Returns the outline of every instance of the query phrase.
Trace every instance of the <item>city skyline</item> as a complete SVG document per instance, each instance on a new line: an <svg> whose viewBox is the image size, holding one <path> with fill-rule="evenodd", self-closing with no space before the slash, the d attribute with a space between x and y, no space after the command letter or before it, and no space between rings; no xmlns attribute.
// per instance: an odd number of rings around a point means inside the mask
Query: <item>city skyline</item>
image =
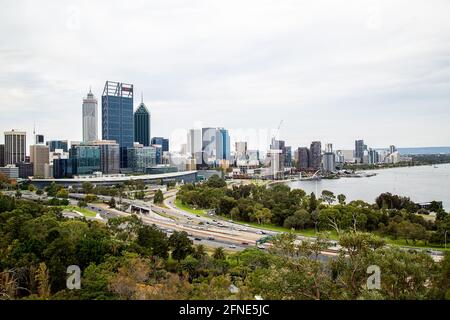
<svg viewBox="0 0 450 320"><path fill-rule="evenodd" d="M450 24L446 17L450 4L442 0L431 4L408 0L407 6L382 1L352 2L343 7L328 0L320 4L298 4L290 2L273 8L268 2L246 3L229 2L226 6L214 1L206 3L195 2L145 3L140 1L129 3L113 2L100 17L105 7L97 3L71 5L56 3L50 13L42 3L5 3L0 16L5 27L0 33L8 47L0 46L0 66L3 71L0 128L4 131L14 128L28 132L27 141L32 141L33 122L37 123L37 131L49 139L82 140L80 121L82 112L80 102L90 85L95 96L100 98L105 79L134 83L136 93L144 92L147 105L152 113L152 132L172 140L172 133L178 129L188 130L199 120L207 127L225 127L231 132L240 129L271 130L282 119L286 120L278 136L292 146L308 146L311 141L333 142L338 148L350 149L357 138L363 138L377 148L393 144L402 147L450 146L450 135L446 120L450 118L449 65L447 57L450 52ZM115 21L120 21L121 28L114 35L104 32ZM111 55L109 43L119 37L124 44L116 47ZM7 39L17 31L24 36L11 42ZM322 5L329 7L332 15L321 10ZM133 109L137 108L139 101L135 99ZM403 15L396 15L401 6Z"/></svg>

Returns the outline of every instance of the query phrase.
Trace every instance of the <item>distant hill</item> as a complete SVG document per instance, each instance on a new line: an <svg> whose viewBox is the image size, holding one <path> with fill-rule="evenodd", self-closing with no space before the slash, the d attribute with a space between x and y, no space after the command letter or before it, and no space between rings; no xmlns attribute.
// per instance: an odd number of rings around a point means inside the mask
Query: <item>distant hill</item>
<svg viewBox="0 0 450 320"><path fill-rule="evenodd" d="M450 154L450 147L419 147L415 148L398 148L399 153L403 155L410 155L431 154Z"/></svg>

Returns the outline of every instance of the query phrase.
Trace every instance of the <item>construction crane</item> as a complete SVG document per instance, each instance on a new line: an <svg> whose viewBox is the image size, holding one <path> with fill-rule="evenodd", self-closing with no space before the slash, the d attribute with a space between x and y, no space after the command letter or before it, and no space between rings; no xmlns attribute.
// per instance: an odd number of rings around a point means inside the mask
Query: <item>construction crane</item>
<svg viewBox="0 0 450 320"><path fill-rule="evenodd" d="M273 140L275 140L278 135L279 132L284 120L281 120L278 127L276 132L272 139Z"/></svg>

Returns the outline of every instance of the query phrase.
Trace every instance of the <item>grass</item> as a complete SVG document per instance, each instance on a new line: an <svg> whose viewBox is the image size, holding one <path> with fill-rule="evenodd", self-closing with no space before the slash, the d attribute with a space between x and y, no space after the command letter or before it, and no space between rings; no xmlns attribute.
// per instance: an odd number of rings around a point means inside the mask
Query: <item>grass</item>
<svg viewBox="0 0 450 320"><path fill-rule="evenodd" d="M97 214L96 213L85 208L80 208L82 207L67 205L69 206L63 206L60 208L68 210L76 211L82 214L87 217L96 217Z"/></svg>
<svg viewBox="0 0 450 320"><path fill-rule="evenodd" d="M182 200L177 199L175 200L175 204L179 209L195 214L207 216L206 211L207 210L199 209L194 209L187 205L182 204L181 201Z"/></svg>

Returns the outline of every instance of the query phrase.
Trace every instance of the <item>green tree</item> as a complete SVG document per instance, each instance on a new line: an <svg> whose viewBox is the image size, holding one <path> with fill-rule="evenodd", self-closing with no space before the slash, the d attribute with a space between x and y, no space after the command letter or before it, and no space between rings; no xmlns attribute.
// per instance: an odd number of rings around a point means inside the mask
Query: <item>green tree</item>
<svg viewBox="0 0 450 320"><path fill-rule="evenodd" d="M184 231L180 232L178 231L174 231L174 233L170 236L169 241L169 245L172 250L172 257L179 262L185 258L190 254L193 252L193 241L189 239L188 234Z"/></svg>
<svg viewBox="0 0 450 320"><path fill-rule="evenodd" d="M138 231L138 235L136 241L138 245L146 249L146 253L150 255L159 257L165 259L168 257L169 243L165 233L158 229L154 226L143 225Z"/></svg>
<svg viewBox="0 0 450 320"><path fill-rule="evenodd" d="M56 197L59 198L67 199L69 196L69 194L67 190L63 188L62 188L56 193Z"/></svg>
<svg viewBox="0 0 450 320"><path fill-rule="evenodd" d="M220 175L214 174L216 175L212 175L205 183L206 186L213 188L222 188L226 186L226 183L224 179L220 177L218 176Z"/></svg>
<svg viewBox="0 0 450 320"><path fill-rule="evenodd" d="M162 204L164 201L164 197L163 192L159 189L158 189L155 194L154 197L154 203L157 204Z"/></svg>
<svg viewBox="0 0 450 320"><path fill-rule="evenodd" d="M108 204L110 208L116 208L116 202L114 197L111 197Z"/></svg>
<svg viewBox="0 0 450 320"><path fill-rule="evenodd" d="M219 247L215 249L212 256L214 260L225 260L226 258L225 252L223 248L221 247Z"/></svg>
<svg viewBox="0 0 450 320"><path fill-rule="evenodd" d="M313 193L311 193L309 200L309 210L311 213L317 209L318 203L316 197L317 196Z"/></svg>
<svg viewBox="0 0 450 320"><path fill-rule="evenodd" d="M337 197L339 204L344 205L345 205L346 201L346 196L343 194L339 194Z"/></svg>
<svg viewBox="0 0 450 320"><path fill-rule="evenodd" d="M326 201L328 204L332 204L336 199L336 197L333 192L327 190L323 190L321 195L322 199Z"/></svg>

